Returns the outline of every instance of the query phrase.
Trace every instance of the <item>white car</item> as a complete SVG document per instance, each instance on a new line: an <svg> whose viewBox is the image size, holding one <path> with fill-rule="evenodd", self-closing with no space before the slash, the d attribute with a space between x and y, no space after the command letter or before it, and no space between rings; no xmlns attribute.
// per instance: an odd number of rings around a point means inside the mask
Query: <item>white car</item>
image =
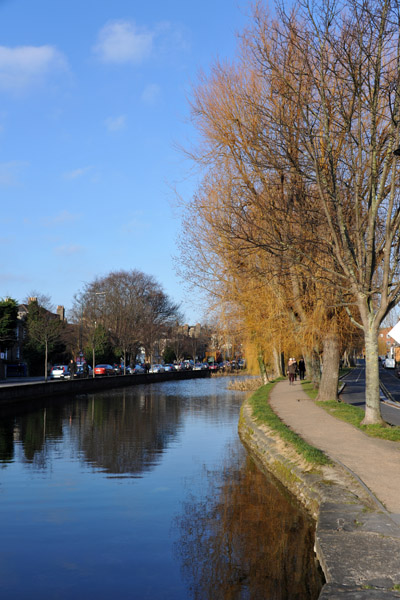
<svg viewBox="0 0 400 600"><path fill-rule="evenodd" d="M53 379L69 379L70 377L70 373L67 365L56 365L52 367L50 374L50 378Z"/></svg>
<svg viewBox="0 0 400 600"><path fill-rule="evenodd" d="M164 367L160 364L152 364L150 368L149 373L161 373L165 372L165 371Z"/></svg>

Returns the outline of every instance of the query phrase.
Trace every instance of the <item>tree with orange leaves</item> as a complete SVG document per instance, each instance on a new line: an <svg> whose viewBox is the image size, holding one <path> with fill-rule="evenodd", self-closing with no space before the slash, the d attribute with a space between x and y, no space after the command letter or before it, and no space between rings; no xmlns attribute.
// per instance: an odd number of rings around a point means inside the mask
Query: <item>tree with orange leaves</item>
<svg viewBox="0 0 400 600"><path fill-rule="evenodd" d="M364 423L381 422L378 362L378 332L381 322L400 299L400 209L398 148L399 144L400 62L399 6L392 0L365 1L347 0L341 4L332 0L324 0L318 5L299 0L288 15L281 9L275 22L258 5L254 12L254 25L244 36L240 60L234 66L215 64L210 77L201 79L194 95L193 116L204 140L195 158L218 174L219 187L225 176L225 190L216 197L224 199L222 206L217 204L216 216L224 240L230 240L237 250L227 249L231 256L263 252L272 258L274 276L286 280L286 290L290 289L294 315L300 317L304 295L302 284L315 289L307 296L325 298L325 317L330 325L324 344L337 345L336 333L341 328L336 316L344 309L355 326L363 332L366 352L366 407Z"/></svg>

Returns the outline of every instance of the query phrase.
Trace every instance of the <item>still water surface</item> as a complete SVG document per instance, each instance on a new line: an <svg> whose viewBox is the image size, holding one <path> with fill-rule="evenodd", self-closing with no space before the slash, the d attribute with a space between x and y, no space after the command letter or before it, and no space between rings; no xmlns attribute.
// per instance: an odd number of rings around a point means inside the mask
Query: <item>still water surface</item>
<svg viewBox="0 0 400 600"><path fill-rule="evenodd" d="M140 600L150 599L247 600L310 600L317 598L322 581L313 561L313 525L288 495L260 473L241 446L237 433L239 410L245 395L226 389L226 377L139 386L88 395L62 401L57 399L29 408L2 411L0 422L0 597L14 599L95 599L125 598Z"/></svg>

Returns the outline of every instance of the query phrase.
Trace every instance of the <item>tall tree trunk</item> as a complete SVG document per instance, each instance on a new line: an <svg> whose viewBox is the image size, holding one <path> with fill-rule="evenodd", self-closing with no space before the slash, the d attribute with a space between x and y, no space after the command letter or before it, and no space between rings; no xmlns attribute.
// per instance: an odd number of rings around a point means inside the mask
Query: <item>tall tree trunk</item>
<svg viewBox="0 0 400 600"><path fill-rule="evenodd" d="M379 373L378 348L378 330L374 327L364 328L365 350L365 368L366 378L365 399L366 403L365 410L365 416L361 424L368 424L385 423L381 417L380 400Z"/></svg>
<svg viewBox="0 0 400 600"><path fill-rule="evenodd" d="M260 372L261 377L263 382L263 384L267 384L269 381L265 365L264 360L261 353L259 353L258 356L258 361Z"/></svg>
<svg viewBox="0 0 400 600"><path fill-rule="evenodd" d="M283 374L281 366L281 354L275 346L273 350L274 374L277 378Z"/></svg>
<svg viewBox="0 0 400 600"><path fill-rule="evenodd" d="M338 396L338 385L340 356L340 346L337 334L333 333L328 333L323 340L323 366L317 399L320 401L324 401L337 400Z"/></svg>
<svg viewBox="0 0 400 600"><path fill-rule="evenodd" d="M307 352L304 356L306 367L307 378L313 383L314 387L318 388L320 381L321 377L320 362L319 355L316 349L314 349L311 354Z"/></svg>
<svg viewBox="0 0 400 600"><path fill-rule="evenodd" d="M44 372L45 378L46 383L47 381L47 371L48 353L48 344L46 339L45 344L45 374Z"/></svg>

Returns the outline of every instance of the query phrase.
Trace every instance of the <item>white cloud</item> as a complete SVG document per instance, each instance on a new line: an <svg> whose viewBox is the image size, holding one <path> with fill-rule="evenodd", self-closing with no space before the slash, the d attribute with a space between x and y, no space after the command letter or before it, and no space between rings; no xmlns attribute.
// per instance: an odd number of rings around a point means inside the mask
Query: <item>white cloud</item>
<svg viewBox="0 0 400 600"><path fill-rule="evenodd" d="M78 245L70 244L72 245L63 245L58 247L54 249L54 253L57 255L64 256L69 256L77 254L81 254L84 252L84 248L82 246Z"/></svg>
<svg viewBox="0 0 400 600"><path fill-rule="evenodd" d="M85 166L87 167L78 168L72 171L71 171L64 173L64 178L68 180L71 180L76 179L83 176L87 173L93 169L93 167L91 166Z"/></svg>
<svg viewBox="0 0 400 600"><path fill-rule="evenodd" d="M128 63L139 64L151 54L153 43L154 33L142 28L138 28L133 21L115 21L106 24L100 31L98 35L98 41L93 49L102 62L119 64Z"/></svg>
<svg viewBox="0 0 400 600"><path fill-rule="evenodd" d="M160 93L161 89L159 85L155 84L150 84L145 87L145 88L142 93L141 98L144 103L152 105L156 103L160 95Z"/></svg>
<svg viewBox="0 0 400 600"><path fill-rule="evenodd" d="M0 88L4 90L15 92L20 92L42 83L47 76L60 71L64 72L67 67L67 62L65 58L54 46L45 45L40 47L30 46L23 46L12 48L0 46Z"/></svg>
<svg viewBox="0 0 400 600"><path fill-rule="evenodd" d="M8 161L10 162L0 163L0 185L5 186L14 186L20 184L19 179L21 171L26 167L29 166L29 163L24 161Z"/></svg>
<svg viewBox="0 0 400 600"><path fill-rule="evenodd" d="M105 120L105 124L108 130L111 132L117 131L122 129L125 128L126 124L126 115L121 115L117 117L110 117Z"/></svg>

